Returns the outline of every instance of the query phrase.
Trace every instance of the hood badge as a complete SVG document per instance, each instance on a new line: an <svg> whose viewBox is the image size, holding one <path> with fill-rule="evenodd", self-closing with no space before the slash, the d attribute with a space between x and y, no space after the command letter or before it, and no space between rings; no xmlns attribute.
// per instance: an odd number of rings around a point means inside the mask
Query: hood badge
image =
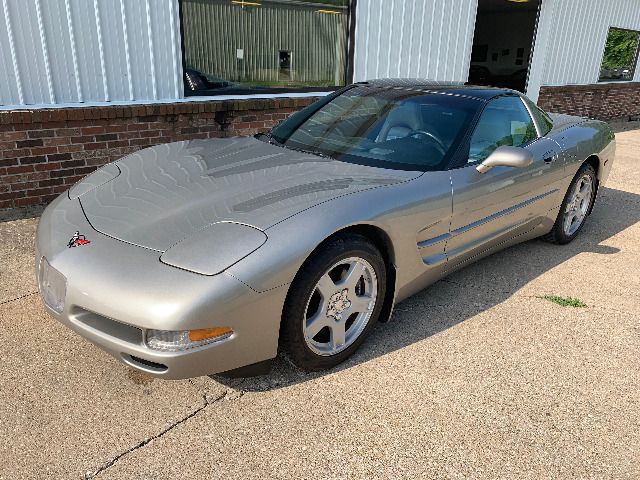
<svg viewBox="0 0 640 480"><path fill-rule="evenodd" d="M76 231L68 243L68 247L70 248L85 245L90 243L90 241L86 239L87 238L83 235L78 232L80 231Z"/></svg>

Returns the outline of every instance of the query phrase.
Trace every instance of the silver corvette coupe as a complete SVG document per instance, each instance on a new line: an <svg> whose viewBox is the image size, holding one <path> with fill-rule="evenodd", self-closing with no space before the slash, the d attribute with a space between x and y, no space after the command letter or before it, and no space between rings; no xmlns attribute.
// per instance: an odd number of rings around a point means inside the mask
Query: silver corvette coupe
<svg viewBox="0 0 640 480"><path fill-rule="evenodd" d="M107 165L82 180L48 206L38 225L36 266L40 293L47 310L58 320L130 366L162 378L173 379L216 373L245 376L264 372L279 351L302 370L318 370L333 367L354 353L377 322L389 319L393 305L462 266L508 246L540 236L556 244L567 244L579 233L613 164L615 147L614 134L604 122L546 113L525 97L511 90L413 80L380 80L349 85L293 115L270 132L252 137L177 142L145 149Z"/></svg>

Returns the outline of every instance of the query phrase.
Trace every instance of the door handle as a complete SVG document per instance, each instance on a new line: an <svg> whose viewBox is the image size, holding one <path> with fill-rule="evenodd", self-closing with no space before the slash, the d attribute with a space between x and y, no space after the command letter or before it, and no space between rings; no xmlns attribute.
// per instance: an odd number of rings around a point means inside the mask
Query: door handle
<svg viewBox="0 0 640 480"><path fill-rule="evenodd" d="M543 161L546 163L550 163L555 160L556 156L557 156L553 150L548 150L542 154L543 158Z"/></svg>

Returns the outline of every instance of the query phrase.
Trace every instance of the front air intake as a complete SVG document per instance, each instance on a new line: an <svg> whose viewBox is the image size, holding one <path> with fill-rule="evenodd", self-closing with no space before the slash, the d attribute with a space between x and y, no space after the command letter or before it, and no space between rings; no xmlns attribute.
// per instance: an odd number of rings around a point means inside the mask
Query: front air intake
<svg viewBox="0 0 640 480"><path fill-rule="evenodd" d="M144 370L151 371L155 373L161 373L166 371L169 369L166 365L150 361L136 356L130 355L123 355L123 357L127 362L133 366L140 368Z"/></svg>

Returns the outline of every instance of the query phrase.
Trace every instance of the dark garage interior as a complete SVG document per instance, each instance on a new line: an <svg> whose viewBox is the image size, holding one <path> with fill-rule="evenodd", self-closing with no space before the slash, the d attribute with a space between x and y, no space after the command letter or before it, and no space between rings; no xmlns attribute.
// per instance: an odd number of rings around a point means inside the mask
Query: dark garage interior
<svg viewBox="0 0 640 480"><path fill-rule="evenodd" d="M469 83L507 87L523 92L525 91L536 27L539 5L539 0L520 1L506 0L479 0L474 35L469 73Z"/></svg>

